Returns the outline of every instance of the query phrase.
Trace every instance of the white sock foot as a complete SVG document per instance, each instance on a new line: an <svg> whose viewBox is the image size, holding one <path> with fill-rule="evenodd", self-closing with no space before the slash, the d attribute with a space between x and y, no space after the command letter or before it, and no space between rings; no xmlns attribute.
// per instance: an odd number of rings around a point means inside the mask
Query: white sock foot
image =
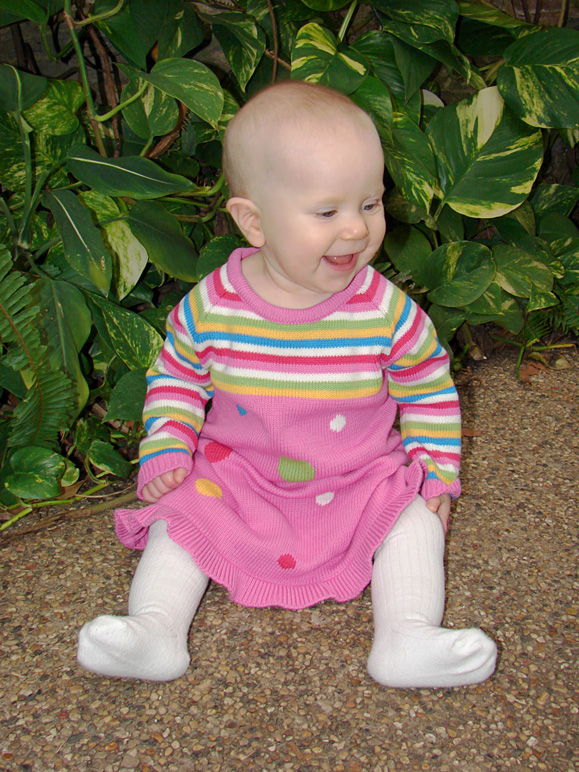
<svg viewBox="0 0 579 772"><path fill-rule="evenodd" d="M196 565L190 554L168 537L166 521L159 520L151 525L145 550L137 567L129 592L128 616L100 616L83 626L79 634L77 659L80 665L93 672L112 677L124 677L158 681L174 680L184 674L190 662L187 646L188 631L208 583L208 579Z"/></svg>
<svg viewBox="0 0 579 772"><path fill-rule="evenodd" d="M391 630L387 635L375 640L368 662L368 669L370 676L380 684L394 688L443 688L470 685L484 681L494 673L497 651L495 643L478 628L453 630L419 624L414 628L409 625L398 631Z"/></svg>
<svg viewBox="0 0 579 772"><path fill-rule="evenodd" d="M186 642L169 633L155 620L149 618L145 615L123 617L103 615L84 625L79 634L77 659L86 670L112 677L124 677L157 681L168 681L176 679L183 675L189 666L190 660L186 646Z"/></svg>
<svg viewBox="0 0 579 772"><path fill-rule="evenodd" d="M440 688L470 685L486 680L495 670L497 651L495 643L479 629L452 630L440 627L444 610L444 532L438 516L429 511L419 496L401 515L375 555L372 577L372 595L375 629L374 642L368 662L368 673L378 682L386 686L402 688Z"/></svg>

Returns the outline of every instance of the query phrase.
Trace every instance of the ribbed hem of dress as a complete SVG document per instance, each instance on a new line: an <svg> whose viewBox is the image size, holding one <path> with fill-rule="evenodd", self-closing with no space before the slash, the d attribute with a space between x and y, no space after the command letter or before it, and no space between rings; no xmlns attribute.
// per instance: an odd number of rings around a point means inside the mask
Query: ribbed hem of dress
<svg viewBox="0 0 579 772"><path fill-rule="evenodd" d="M363 535L349 559L341 565L340 569L330 576L314 578L306 584L280 583L250 575L221 556L214 545L209 542L202 532L192 527L186 517L175 510L161 504L150 505L138 510L115 510L116 535L127 548L144 550L150 525L157 520L166 520L170 538L189 552L199 569L212 580L226 588L232 601L243 606L259 608L274 606L295 610L307 608L323 601L332 599L342 603L356 597L367 587L371 580L373 556L405 507L413 501L418 494L421 481L417 475L403 496L398 497L393 511L386 510Z"/></svg>

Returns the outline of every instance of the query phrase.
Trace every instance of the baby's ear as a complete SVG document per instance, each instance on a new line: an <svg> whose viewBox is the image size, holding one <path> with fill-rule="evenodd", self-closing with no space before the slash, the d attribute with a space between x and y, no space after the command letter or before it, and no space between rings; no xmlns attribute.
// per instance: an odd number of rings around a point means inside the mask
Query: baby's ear
<svg viewBox="0 0 579 772"><path fill-rule="evenodd" d="M250 244L255 247L260 248L265 244L265 238L261 226L261 220L258 208L254 202L247 198L239 197L232 197L227 201L226 208L236 223L243 235Z"/></svg>

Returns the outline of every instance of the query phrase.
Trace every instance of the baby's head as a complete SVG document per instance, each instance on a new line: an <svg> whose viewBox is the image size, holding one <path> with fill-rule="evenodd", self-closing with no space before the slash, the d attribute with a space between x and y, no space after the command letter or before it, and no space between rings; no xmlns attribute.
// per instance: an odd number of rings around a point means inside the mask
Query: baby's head
<svg viewBox="0 0 579 772"><path fill-rule="evenodd" d="M231 193L226 207L243 236L258 252L243 262L244 272L254 290L271 303L289 308L308 307L346 288L358 272L365 267L381 246L385 227L382 201L384 160L380 139L370 117L345 96L327 88L298 81L289 81L266 89L250 100L230 122L224 141L224 170Z"/></svg>
<svg viewBox="0 0 579 772"><path fill-rule="evenodd" d="M336 161L340 162L340 154L347 153L351 135L365 137L371 146L380 146L379 136L370 117L345 95L320 85L296 81L285 81L264 89L247 102L231 121L225 134L223 152L223 168L231 196L239 196L253 200L264 184L282 184L286 164L294 159L304 161L304 155L312 151L312 145L317 141L336 147Z"/></svg>

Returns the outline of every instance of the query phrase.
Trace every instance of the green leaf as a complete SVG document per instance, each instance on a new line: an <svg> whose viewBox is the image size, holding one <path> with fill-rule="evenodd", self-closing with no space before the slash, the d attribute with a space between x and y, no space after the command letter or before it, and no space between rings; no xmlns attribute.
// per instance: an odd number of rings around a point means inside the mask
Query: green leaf
<svg viewBox="0 0 579 772"><path fill-rule="evenodd" d="M169 96L152 85L148 85L144 93L134 102L123 109L123 116L134 133L145 140L157 136L163 136L174 129L179 118L179 108L174 98ZM143 84L140 79L130 80L122 94L122 101L129 99L136 93Z"/></svg>
<svg viewBox="0 0 579 772"><path fill-rule="evenodd" d="M426 131L435 155L442 196L442 201L461 214L471 217L494 217L505 214L520 205L529 193L541 165L543 148L541 131L528 128L504 108L504 103L497 89L492 87L478 92L475 96L441 109L431 120Z"/></svg>
<svg viewBox="0 0 579 772"><path fill-rule="evenodd" d="M384 241L384 247L389 259L398 271L405 275L415 276L419 270L418 266L429 257L432 252L432 247L429 240L419 229L406 225L400 225L386 233Z"/></svg>
<svg viewBox="0 0 579 772"><path fill-rule="evenodd" d="M111 257L104 245L99 232L93 223L88 210L82 205L71 191L65 190L61 190L44 194L44 203L52 212L55 218L60 235L62 236L66 260L75 271L91 281L94 286L104 295L108 293L111 281L112 269Z"/></svg>
<svg viewBox="0 0 579 772"><path fill-rule="evenodd" d="M133 233L146 249L150 260L156 267L173 277L189 282L195 282L197 278L197 254L190 240L185 237L177 220L159 203L142 201L137 203L131 208L129 216L129 224Z"/></svg>
<svg viewBox="0 0 579 772"><path fill-rule="evenodd" d="M303 0L304 4L309 8L324 13L326 13L339 10L347 5L351 0Z"/></svg>
<svg viewBox="0 0 579 772"><path fill-rule="evenodd" d="M437 221L438 229L443 242L464 241L464 224L461 215L449 207L444 207Z"/></svg>
<svg viewBox="0 0 579 772"><path fill-rule="evenodd" d="M25 500L41 500L54 498L60 493L60 486L58 481L40 474L18 472L7 476L5 481L5 485L9 492L18 497Z"/></svg>
<svg viewBox="0 0 579 772"><path fill-rule="evenodd" d="M550 243L556 242L564 238L576 239L579 235L579 231L573 222L568 218L556 211L548 210L538 216L538 233L540 237Z"/></svg>
<svg viewBox="0 0 579 772"><path fill-rule="evenodd" d="M67 135L57 136L38 131L34 133L32 152L34 182L41 174L48 173L51 186L67 185L69 180L65 172L60 167L72 143L81 141L84 132L80 127L77 131ZM26 167L20 135L15 120L8 114L0 111L0 182L12 191L18 192L24 190L26 177Z"/></svg>
<svg viewBox="0 0 579 772"><path fill-rule="evenodd" d="M149 366L155 361L163 342L161 335L144 319L134 312L95 295L90 298L94 310L93 317L99 333L109 348L131 369L136 369Z"/></svg>
<svg viewBox="0 0 579 772"><path fill-rule="evenodd" d="M496 281L504 290L517 297L530 298L533 290L541 292L550 292L553 285L553 275L545 264L535 259L528 253L514 246L498 244L493 246L493 256L497 265Z"/></svg>
<svg viewBox="0 0 579 772"><path fill-rule="evenodd" d="M19 372L7 366L0 361L0 387L5 389L12 394L21 399L25 397L27 389Z"/></svg>
<svg viewBox="0 0 579 772"><path fill-rule="evenodd" d="M431 304L428 310L428 314L435 327L438 337L441 342L447 342L451 340L454 334L466 319L466 313L461 309L445 307L435 304Z"/></svg>
<svg viewBox="0 0 579 772"><path fill-rule="evenodd" d="M125 2L120 11L111 16L96 22L96 26L103 32L115 48L122 53L125 58L140 67L145 68L147 57L155 41L165 15L164 3L159 3L154 0L130 0ZM116 0L97 0L92 10L94 16L113 9L116 4ZM139 6L144 6L144 13L139 13Z"/></svg>
<svg viewBox="0 0 579 772"><path fill-rule="evenodd" d="M512 44L504 53L505 63L498 72L497 83L503 97L515 114L526 123L532 126L548 128L576 128L579 124L579 31L567 28L553 28L521 39Z"/></svg>
<svg viewBox="0 0 579 772"><path fill-rule="evenodd" d="M385 154L385 163L395 183L406 199L421 209L428 210L436 190L437 186L434 157L428 138L414 122L403 113L394 113L392 147L387 148Z"/></svg>
<svg viewBox="0 0 579 772"><path fill-rule="evenodd" d="M211 23L213 32L221 46L242 91L244 91L265 51L265 35L253 20L244 13L232 11L227 11L206 17Z"/></svg>
<svg viewBox="0 0 579 772"><path fill-rule="evenodd" d="M226 235L216 236L201 249L197 266L197 273L199 281L210 273L224 264L228 259L232 251L242 245L240 239L233 234L224 234Z"/></svg>
<svg viewBox="0 0 579 772"><path fill-rule="evenodd" d="M427 210L408 201L397 187L388 194L385 203L385 210L397 220L401 222L414 224L430 219ZM432 227L437 224L433 220Z"/></svg>
<svg viewBox="0 0 579 772"><path fill-rule="evenodd" d="M350 98L371 116L375 124L381 138L386 144L391 145L392 141L393 112L392 103L388 89L379 79L369 75L355 91L350 94Z"/></svg>
<svg viewBox="0 0 579 772"><path fill-rule="evenodd" d="M209 68L197 61L188 59L172 58L159 61L149 73L140 72L126 66L119 65L130 77L136 77L144 79L165 93L179 100L194 113L212 126L216 127L222 111L224 101L223 92L218 79Z"/></svg>
<svg viewBox="0 0 579 772"><path fill-rule="evenodd" d="M333 88L346 94L350 94L358 88L366 76L367 72L367 67L362 56L352 48L339 46L334 36L330 31L316 23L310 23L299 29L292 54L292 78L322 84Z"/></svg>
<svg viewBox="0 0 579 772"><path fill-rule="evenodd" d="M91 444L87 456L87 460L101 471L114 475L121 478L127 478L131 473L133 468L131 464L124 459L109 443L99 440L94 440Z"/></svg>
<svg viewBox="0 0 579 772"><path fill-rule="evenodd" d="M458 8L455 0L415 0L411 3L406 0L375 0L373 5L382 13L384 20L383 28L413 45L441 40L446 40L450 43L454 41L456 23L458 18Z"/></svg>
<svg viewBox="0 0 579 772"><path fill-rule="evenodd" d="M541 184L534 189L529 199L532 206L536 214L541 214L547 211L554 211L566 216L570 215L573 209L579 200L579 187L570 185L550 184Z"/></svg>
<svg viewBox="0 0 579 772"><path fill-rule="evenodd" d="M415 279L424 286L432 289L427 295L430 301L439 305L454 307L460 307L472 302L482 295L493 279L495 272L495 267L491 252L486 246L475 242L464 241L440 245L420 266Z"/></svg>
<svg viewBox="0 0 579 772"><path fill-rule="evenodd" d="M3 22L7 24L26 19L35 23L39 26L44 26L47 22L49 17L62 9L64 4L63 0L0 0L0 11L5 12L8 17L13 16L13 18Z"/></svg>
<svg viewBox="0 0 579 772"><path fill-rule="evenodd" d="M79 127L79 121L75 114L84 102L84 93L79 81L66 81L50 80L45 95L24 113L25 119L32 128L57 136L71 134Z"/></svg>
<svg viewBox="0 0 579 772"><path fill-rule="evenodd" d="M104 158L85 145L74 145L69 152L67 160L67 167L76 178L103 194L111 196L126 196L141 200L155 198L189 190L194 187L194 183L184 177L167 172L151 160L135 156L125 157L117 159Z"/></svg>
<svg viewBox="0 0 579 772"><path fill-rule="evenodd" d="M29 108L42 97L47 87L48 81L45 77L41 77L20 71L8 64L0 64L0 108L9 112L15 112Z"/></svg>
<svg viewBox="0 0 579 772"><path fill-rule="evenodd" d="M180 0L173 0L167 4L167 13L164 23L159 33L158 46L158 61L168 58L182 57L201 44L204 39L204 27L191 5Z"/></svg>
<svg viewBox="0 0 579 772"><path fill-rule="evenodd" d="M128 221L122 220L101 225L101 231L105 242L113 257L113 284L117 298L121 300L129 294L138 282L148 263L148 255L146 249L136 237L132 231ZM84 192L78 195L80 199L94 214L98 221L119 217L120 211L114 200L93 190Z"/></svg>
<svg viewBox="0 0 579 772"><path fill-rule="evenodd" d="M41 339L47 347L49 362L54 370L66 372L76 390L76 411L80 411L88 399L89 389L80 367L79 354L90 334L92 326L91 315L81 292L69 283L39 277L33 285L31 297L41 311L40 322Z"/></svg>
<svg viewBox="0 0 579 772"><path fill-rule="evenodd" d="M29 447L16 450L11 456L11 464L14 472L6 477L5 484L7 489L14 495L26 500L51 498L57 496L60 491L60 481L66 469L66 464L64 458L48 449L39 447Z"/></svg>
<svg viewBox="0 0 579 772"><path fill-rule="evenodd" d="M127 421L132 420L141 422L143 409L146 393L146 377L147 368L138 368L123 375L114 388L111 395L106 416L106 421L115 420Z"/></svg>
<svg viewBox="0 0 579 772"><path fill-rule="evenodd" d="M467 320L472 324L487 323L493 321L516 335L524 326L524 317L515 299L500 286L495 279L478 299L464 307Z"/></svg>

